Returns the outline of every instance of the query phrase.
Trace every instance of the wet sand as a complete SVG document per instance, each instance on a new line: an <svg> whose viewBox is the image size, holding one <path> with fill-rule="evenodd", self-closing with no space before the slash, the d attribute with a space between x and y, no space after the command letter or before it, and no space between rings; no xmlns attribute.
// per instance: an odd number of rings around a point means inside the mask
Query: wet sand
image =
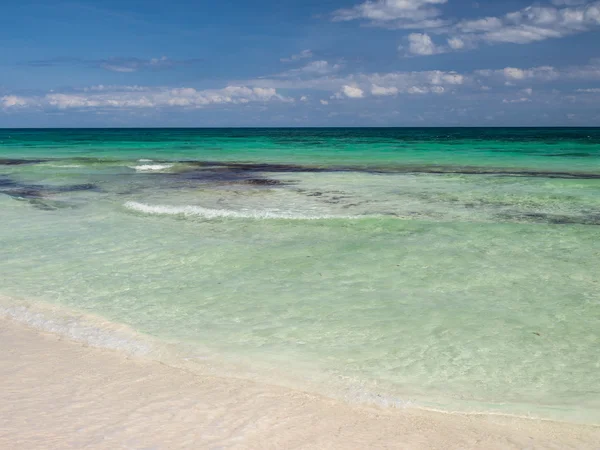
<svg viewBox="0 0 600 450"><path fill-rule="evenodd" d="M399 410L351 405L306 393L242 380L201 376L146 359L130 357L115 351L94 348L50 334L39 332L14 321L1 319L0 328L0 448L7 449L98 449L187 448L226 449L358 449L362 448L449 449L479 448L483 449L566 448L587 449L600 448L600 427L496 416L447 414L407 409Z"/></svg>

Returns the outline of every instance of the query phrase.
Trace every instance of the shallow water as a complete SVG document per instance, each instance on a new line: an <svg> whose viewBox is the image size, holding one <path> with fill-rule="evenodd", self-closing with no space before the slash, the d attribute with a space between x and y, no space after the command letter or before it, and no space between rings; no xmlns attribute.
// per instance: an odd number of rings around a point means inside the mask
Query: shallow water
<svg viewBox="0 0 600 450"><path fill-rule="evenodd" d="M189 362L220 367L230 375L252 376L348 399L390 405L412 404L444 410L501 412L600 423L599 355L600 297L600 129L473 129L361 130L0 130L0 292L13 297L58 305L103 317L174 345Z"/></svg>

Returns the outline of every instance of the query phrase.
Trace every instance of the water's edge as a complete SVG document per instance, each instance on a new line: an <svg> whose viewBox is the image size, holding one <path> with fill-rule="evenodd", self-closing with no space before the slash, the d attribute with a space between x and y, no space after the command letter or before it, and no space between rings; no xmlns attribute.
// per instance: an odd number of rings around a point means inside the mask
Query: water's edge
<svg viewBox="0 0 600 450"><path fill-rule="evenodd" d="M201 377L214 377L253 382L267 386L275 386L339 401L352 405L387 409L412 410L453 415L510 418L561 424L584 425L594 427L600 426L600 422L590 422L586 416L575 414L566 420L556 418L556 413L566 414L557 407L534 407L542 414L529 412L526 405L511 405L516 412L494 411L490 403L490 410L478 410L474 404L465 403L461 409L452 408L445 409L439 405L430 404L426 401L395 399L372 393L364 393L358 397L342 390L315 389L315 386L299 386L285 379L267 376L266 372L227 361L204 360L195 358L189 358L177 344L164 341L142 333L126 325L112 322L93 314L37 300L32 302L0 294L0 319L15 321L37 332L50 333L90 347L118 352L129 357L156 361L176 369L187 371Z"/></svg>

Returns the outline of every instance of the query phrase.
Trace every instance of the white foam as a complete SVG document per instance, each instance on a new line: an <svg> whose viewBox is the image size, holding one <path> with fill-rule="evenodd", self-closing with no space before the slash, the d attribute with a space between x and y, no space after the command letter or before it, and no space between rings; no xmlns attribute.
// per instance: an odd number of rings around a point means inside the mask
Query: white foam
<svg viewBox="0 0 600 450"><path fill-rule="evenodd" d="M60 335L75 341L84 343L93 347L104 348L122 351L128 354L139 356L147 355L151 349L151 345L138 338L133 331L129 330L124 326L113 325L91 316L87 317L83 315L59 311L52 308L34 308L22 305L12 305L0 304L0 317L8 318L22 323L35 329Z"/></svg>
<svg viewBox="0 0 600 450"><path fill-rule="evenodd" d="M145 172L160 171L168 169L172 167L174 165L170 164L145 164L143 165L131 167L134 169L139 172Z"/></svg>
<svg viewBox="0 0 600 450"><path fill-rule="evenodd" d="M139 212L148 214L194 216L208 219L227 218L250 219L277 219L300 220L346 219L355 219L367 217L368 216L345 216L323 215L305 215L296 213L275 211L235 211L219 209L213 209L192 205L177 206L159 205L151 205L130 201L123 204L127 208Z"/></svg>
<svg viewBox="0 0 600 450"><path fill-rule="evenodd" d="M153 160L149 159L139 159L138 162L153 162Z"/></svg>

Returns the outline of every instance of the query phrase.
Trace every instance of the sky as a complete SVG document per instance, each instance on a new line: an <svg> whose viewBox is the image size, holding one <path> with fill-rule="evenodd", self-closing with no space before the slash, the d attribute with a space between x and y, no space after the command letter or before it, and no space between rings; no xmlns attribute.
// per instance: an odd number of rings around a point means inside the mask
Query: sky
<svg viewBox="0 0 600 450"><path fill-rule="evenodd" d="M478 0L170 0L4 0L0 17L0 127L173 127L436 126L600 126L600 0Z"/></svg>

